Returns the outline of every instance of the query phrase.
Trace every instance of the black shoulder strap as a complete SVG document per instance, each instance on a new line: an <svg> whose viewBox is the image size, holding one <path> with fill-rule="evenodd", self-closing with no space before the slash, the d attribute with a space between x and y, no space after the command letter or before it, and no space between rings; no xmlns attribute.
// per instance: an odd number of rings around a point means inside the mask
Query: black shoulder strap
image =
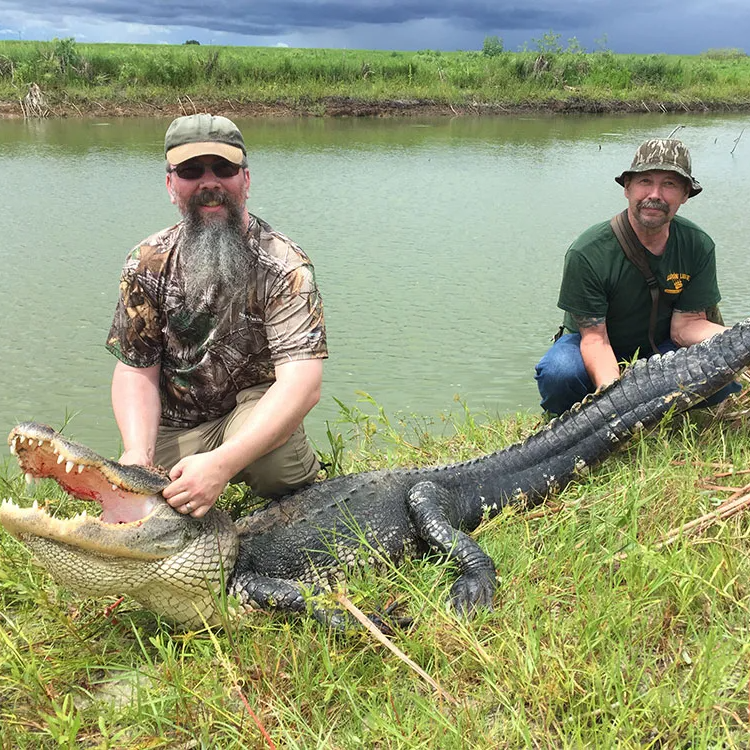
<svg viewBox="0 0 750 750"><path fill-rule="evenodd" d="M648 286L652 301L649 325L649 342L654 353L658 351L654 340L660 291L657 281L647 261L646 250L638 238L631 226L627 216L627 209L611 219L611 226L624 254L642 273Z"/></svg>

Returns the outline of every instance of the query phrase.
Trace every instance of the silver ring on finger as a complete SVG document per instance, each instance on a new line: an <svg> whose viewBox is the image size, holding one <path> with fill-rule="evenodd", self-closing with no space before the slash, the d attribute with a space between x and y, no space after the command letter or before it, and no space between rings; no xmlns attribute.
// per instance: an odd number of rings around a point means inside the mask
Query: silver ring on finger
<svg viewBox="0 0 750 750"><path fill-rule="evenodd" d="M187 502L186 502L184 506L187 512L190 512L191 508L191 502L189 501Z"/></svg>

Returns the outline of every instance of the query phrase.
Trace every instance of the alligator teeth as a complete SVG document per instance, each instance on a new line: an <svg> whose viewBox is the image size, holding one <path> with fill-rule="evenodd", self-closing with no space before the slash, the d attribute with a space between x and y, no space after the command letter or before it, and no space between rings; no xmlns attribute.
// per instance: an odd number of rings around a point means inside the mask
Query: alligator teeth
<svg viewBox="0 0 750 750"><path fill-rule="evenodd" d="M16 455L16 445L18 438L14 438L10 445L10 452L12 455Z"/></svg>
<svg viewBox="0 0 750 750"><path fill-rule="evenodd" d="M66 473L70 473L72 471L74 464L72 461L68 460L65 465L65 471Z"/></svg>
<svg viewBox="0 0 750 750"><path fill-rule="evenodd" d="M113 484L111 484L111 487L113 491L117 491L118 488L117 485Z"/></svg>
<svg viewBox="0 0 750 750"><path fill-rule="evenodd" d="M44 440L40 439L37 443L37 447L42 447L44 444Z"/></svg>
<svg viewBox="0 0 750 750"><path fill-rule="evenodd" d="M27 484L27 485L31 485L34 481L34 477L33 476L30 472L26 472L24 476L25 476L25 480Z"/></svg>
<svg viewBox="0 0 750 750"><path fill-rule="evenodd" d="M66 460L62 454L59 454L57 460L57 464L59 464L64 463L62 462Z"/></svg>
<svg viewBox="0 0 750 750"><path fill-rule="evenodd" d="M84 467L82 464L78 464L77 467L77 473L82 473L84 469Z"/></svg>
<svg viewBox="0 0 750 750"><path fill-rule="evenodd" d="M22 444L24 443L26 438L25 437L24 435L19 435L18 438L19 442Z"/></svg>

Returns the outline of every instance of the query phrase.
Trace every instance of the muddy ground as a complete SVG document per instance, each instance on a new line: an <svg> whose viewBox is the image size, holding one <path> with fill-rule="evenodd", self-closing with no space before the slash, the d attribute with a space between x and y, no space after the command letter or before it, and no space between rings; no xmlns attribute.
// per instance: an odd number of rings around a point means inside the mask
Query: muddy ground
<svg viewBox="0 0 750 750"><path fill-rule="evenodd" d="M42 117L114 117L145 116L170 117L207 111L232 117L288 117L295 116L324 117L378 117L506 115L536 113L541 114L605 114L609 113L678 112L704 113L717 112L750 112L750 102L670 102L648 101L629 102L614 100L593 101L575 97L517 104L477 103L457 105L427 100L405 100L367 101L344 97L334 97L305 101L242 101L235 99L194 99L184 95L171 102L164 100L157 102L142 101L120 102L86 100L49 102ZM0 101L0 118L23 118L25 114L21 101Z"/></svg>

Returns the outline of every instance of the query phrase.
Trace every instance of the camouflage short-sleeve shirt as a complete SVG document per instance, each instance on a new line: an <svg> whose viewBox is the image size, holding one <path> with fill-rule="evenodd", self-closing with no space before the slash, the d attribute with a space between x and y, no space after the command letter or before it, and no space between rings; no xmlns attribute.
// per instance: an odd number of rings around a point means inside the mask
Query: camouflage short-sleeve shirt
<svg viewBox="0 0 750 750"><path fill-rule="evenodd" d="M148 238L131 251L122 270L119 299L105 347L126 365L142 368L160 364L161 424L187 428L225 415L235 407L237 393L246 388L275 380L274 367L288 361L328 357L322 303L316 284L313 265L302 249L252 214L247 237L255 260L248 271L246 304L230 303L217 291L200 310L186 310L184 288L179 260L179 242L183 228L182 222Z"/></svg>

